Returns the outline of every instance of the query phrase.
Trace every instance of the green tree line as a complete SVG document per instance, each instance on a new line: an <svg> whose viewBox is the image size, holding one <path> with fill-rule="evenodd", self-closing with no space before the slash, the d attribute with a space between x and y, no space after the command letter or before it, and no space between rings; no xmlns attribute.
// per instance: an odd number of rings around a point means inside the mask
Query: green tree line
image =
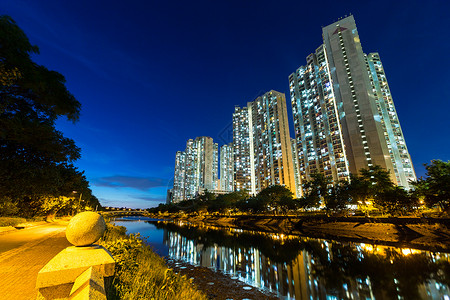
<svg viewBox="0 0 450 300"><path fill-rule="evenodd" d="M334 184L327 178L319 173L312 174L310 180L303 183L303 197L296 199L288 188L278 185L268 187L252 197L245 191L234 192L217 196L207 191L193 199L171 204L162 204L150 211L157 212L217 212L224 213L239 212L262 213L284 214L302 211L314 211L321 210L330 213L340 213L345 214L357 210L367 215L372 211L376 211L386 215L398 216L411 214L425 208L435 209L441 212L449 212L450 206L450 162L444 162L440 160L432 160L430 164L425 164L426 171L426 177L413 182L414 190L408 191L395 185L392 181L388 171L378 166L373 166L366 169L361 169L358 175L351 174L349 181L342 181Z"/></svg>
<svg viewBox="0 0 450 300"><path fill-rule="evenodd" d="M0 216L18 215L26 217L61 212L68 213L89 207L94 208L100 204L89 188L89 184L83 172L78 170L73 164L80 156L80 149L71 138L64 137L63 132L56 130L55 123L60 116L75 123L79 119L81 104L66 88L64 76L34 62L30 56L40 53L38 47L31 44L27 37L10 16L0 16Z"/></svg>

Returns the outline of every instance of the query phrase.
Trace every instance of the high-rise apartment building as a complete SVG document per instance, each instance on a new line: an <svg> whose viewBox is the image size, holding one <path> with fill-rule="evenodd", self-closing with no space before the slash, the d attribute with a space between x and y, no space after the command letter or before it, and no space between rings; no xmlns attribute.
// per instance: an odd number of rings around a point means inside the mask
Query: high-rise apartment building
<svg viewBox="0 0 450 300"><path fill-rule="evenodd" d="M198 137L194 140L190 138L187 142L185 151L178 151L176 154L175 164L174 185L172 195L172 201L174 203L185 200L194 198L201 189L215 190L218 179L218 144L213 142L213 139L209 137Z"/></svg>
<svg viewBox="0 0 450 300"><path fill-rule="evenodd" d="M225 191L232 192L234 189L234 166L233 151L233 147L232 143L223 145L220 149L220 190Z"/></svg>
<svg viewBox="0 0 450 300"><path fill-rule="evenodd" d="M175 164L174 181L173 185L171 202L178 202L184 200L185 198L186 168L186 152L181 151L177 151L176 155Z"/></svg>
<svg viewBox="0 0 450 300"><path fill-rule="evenodd" d="M290 90L293 113L297 152L298 164L301 181L310 180L309 175L315 172L320 172L336 181L347 178L349 173L343 138L337 108L335 95L331 85L332 81L324 47L320 46L315 52L307 57L307 65L301 67L294 73L290 75Z"/></svg>
<svg viewBox="0 0 450 300"><path fill-rule="evenodd" d="M233 116L233 145L235 161L235 190L240 190L245 189L254 194L271 185L286 185L294 194L296 193L292 157L292 153L287 115L286 102L284 94L272 90L259 97L242 108L236 107Z"/></svg>
<svg viewBox="0 0 450 300"><path fill-rule="evenodd" d="M371 53L365 56L366 60L370 82L372 86L372 94L369 95L375 99L378 114L381 116L380 120L390 157L393 165L394 171L398 185L409 188L409 181L415 181L416 177L409 153L407 149L405 140L401 129L399 120L396 111L383 67L378 53Z"/></svg>
<svg viewBox="0 0 450 300"><path fill-rule="evenodd" d="M247 107L239 108L237 105L233 114L233 137L234 171L234 190L237 191L245 190L255 195L254 159L253 148L253 141L249 141L253 136L251 127L252 123L249 119L251 116L251 110Z"/></svg>
<svg viewBox="0 0 450 300"><path fill-rule="evenodd" d="M355 174L362 168L378 165L390 171L393 180L399 185L409 189L408 181L416 179L411 161L400 126L383 68L378 53L364 54L361 45L354 18L349 16L323 28L323 44L307 57L307 63L289 76L291 102L293 111L299 169L301 180L307 180L312 172L320 172L335 181L348 178L349 172Z"/></svg>
<svg viewBox="0 0 450 300"><path fill-rule="evenodd" d="M293 162L294 178L296 190L295 194L296 198L300 198L302 195L301 181L298 156L297 145L297 144L296 140L291 138L292 156Z"/></svg>

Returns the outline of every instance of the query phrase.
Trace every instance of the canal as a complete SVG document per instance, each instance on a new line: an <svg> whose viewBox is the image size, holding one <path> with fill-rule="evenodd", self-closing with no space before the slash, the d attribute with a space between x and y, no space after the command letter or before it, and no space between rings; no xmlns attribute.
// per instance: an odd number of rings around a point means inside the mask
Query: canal
<svg viewBox="0 0 450 300"><path fill-rule="evenodd" d="M146 241L158 254L167 258L182 261L193 265L207 267L259 289L276 293L282 299L446 299L450 300L450 254L416 249L394 247L372 244L357 243L242 230L238 229L224 229L212 227L195 227L185 223L177 223L139 217L127 217L114 220L115 224L126 227L128 233L140 233L142 237L147 237Z"/></svg>

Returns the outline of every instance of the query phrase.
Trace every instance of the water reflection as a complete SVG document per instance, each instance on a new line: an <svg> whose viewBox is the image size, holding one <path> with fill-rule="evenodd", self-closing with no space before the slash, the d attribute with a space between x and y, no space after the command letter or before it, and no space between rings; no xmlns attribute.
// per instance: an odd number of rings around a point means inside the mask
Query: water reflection
<svg viewBox="0 0 450 300"><path fill-rule="evenodd" d="M290 299L449 299L450 271L449 254L410 249L355 243L330 241L277 234L245 231L234 229L222 230L210 227L193 227L186 224L166 222L152 222L157 228L164 229L164 242L168 246L169 257L212 268L230 274L251 285L277 292L280 296Z"/></svg>
<svg viewBox="0 0 450 300"><path fill-rule="evenodd" d="M117 226L123 226L127 228L127 233L140 233L142 237L146 237L146 241L157 254L161 256L168 256L168 251L167 246L164 245L163 240L165 239L164 236L165 230L158 229L151 225L149 226L148 221L154 221L157 219L146 218L148 217L141 217L131 216L129 217L119 217L112 220Z"/></svg>

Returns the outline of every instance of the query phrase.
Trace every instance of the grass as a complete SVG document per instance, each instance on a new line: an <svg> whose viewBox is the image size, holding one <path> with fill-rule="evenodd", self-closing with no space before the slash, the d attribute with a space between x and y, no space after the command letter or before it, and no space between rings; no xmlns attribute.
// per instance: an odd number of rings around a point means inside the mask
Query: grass
<svg viewBox="0 0 450 300"><path fill-rule="evenodd" d="M142 240L139 235L127 235L124 227L108 224L107 232L100 243L111 252L116 262L116 266L115 275L111 285L107 292L108 299L173 299L186 300L191 299L202 300L207 298L203 293L196 289L189 279L184 276L176 274L166 266L164 259L153 252Z"/></svg>
<svg viewBox="0 0 450 300"><path fill-rule="evenodd" d="M0 227L9 226L15 226L21 223L25 223L27 221L25 218L15 217L0 217Z"/></svg>

